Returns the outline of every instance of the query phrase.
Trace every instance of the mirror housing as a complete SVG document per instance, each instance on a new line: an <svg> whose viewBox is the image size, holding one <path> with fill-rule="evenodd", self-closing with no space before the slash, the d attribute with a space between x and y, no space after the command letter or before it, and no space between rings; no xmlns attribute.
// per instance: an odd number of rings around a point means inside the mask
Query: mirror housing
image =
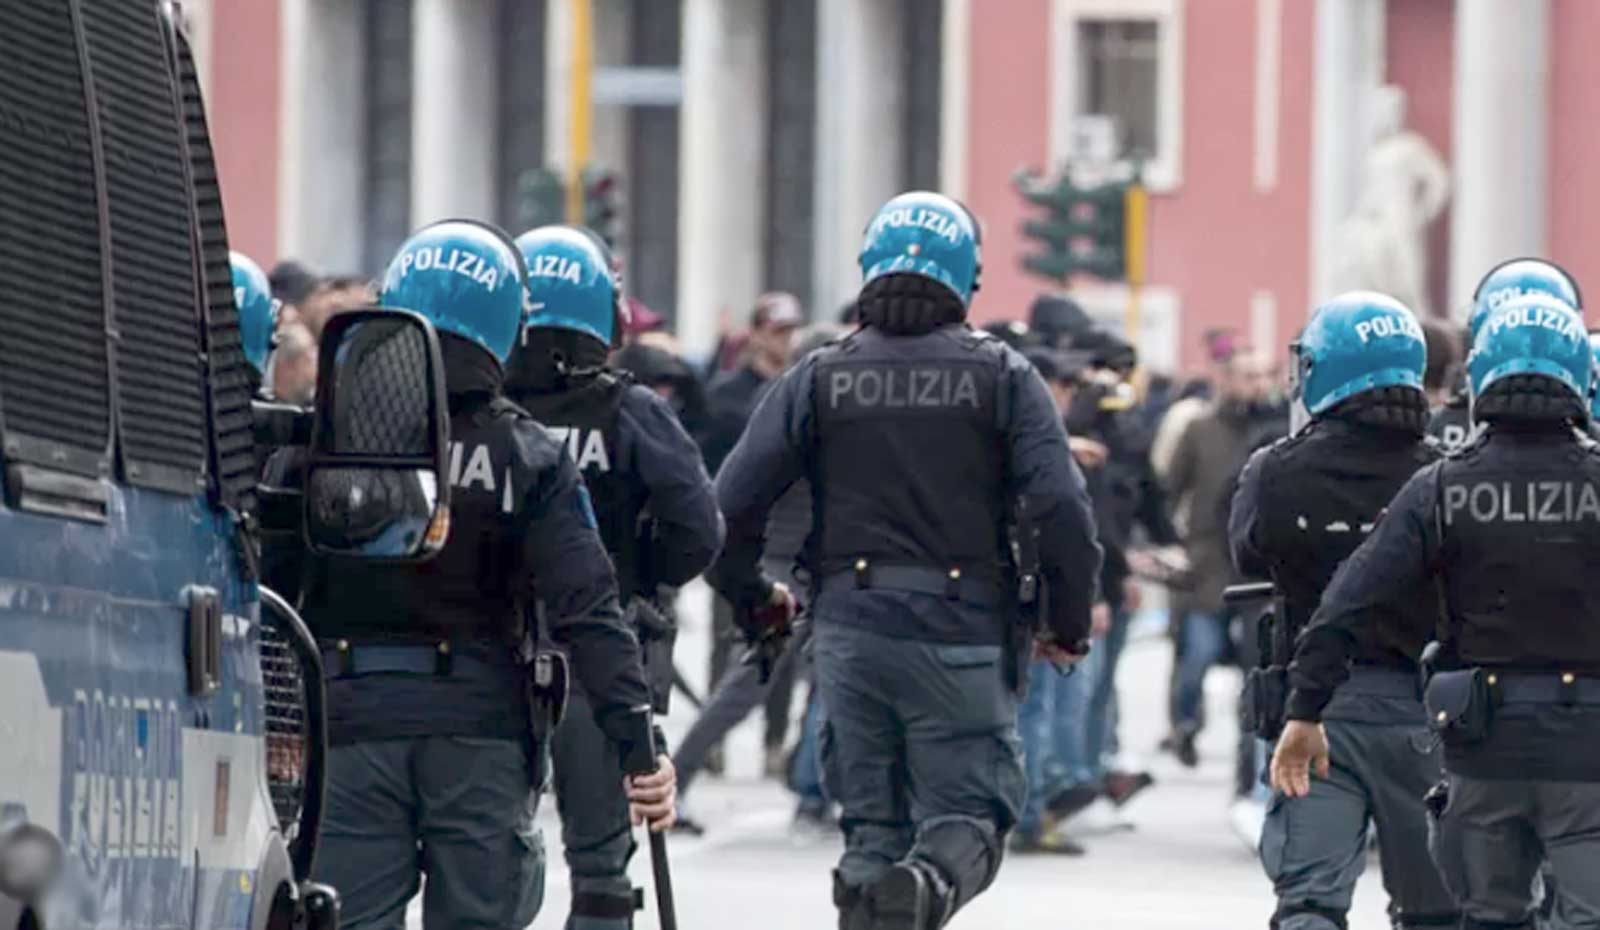
<svg viewBox="0 0 1600 930"><path fill-rule="evenodd" d="M429 559L443 547L449 532L449 489L446 474L448 416L442 359L436 332L425 318L409 311L375 308L343 312L330 318L325 325L319 349L318 376L303 486L305 535L310 551L320 556L352 557L367 560L412 561Z"/></svg>

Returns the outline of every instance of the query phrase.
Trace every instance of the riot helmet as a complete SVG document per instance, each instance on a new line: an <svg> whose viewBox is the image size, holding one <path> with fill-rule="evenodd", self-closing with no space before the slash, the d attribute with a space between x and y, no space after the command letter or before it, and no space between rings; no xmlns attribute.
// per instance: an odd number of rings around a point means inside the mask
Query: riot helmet
<svg viewBox="0 0 1600 930"><path fill-rule="evenodd" d="M1314 418L1354 395L1386 387L1410 388L1421 394L1426 358L1425 338L1415 315L1399 301L1380 293L1357 291L1343 294L1319 306L1296 341L1291 344L1291 397Z"/></svg>
<svg viewBox="0 0 1600 930"><path fill-rule="evenodd" d="M240 252L229 252L229 259L234 297L237 310L241 347L246 359L259 376L264 376L273 344L280 302L274 298L268 276L253 260Z"/></svg>
<svg viewBox="0 0 1600 930"><path fill-rule="evenodd" d="M1585 414L1589 406L1594 356L1581 317L1568 303L1553 296L1541 293L1520 296L1496 307L1481 321L1467 365L1475 408L1490 391L1518 376L1531 376L1560 385L1561 392L1580 402Z"/></svg>
<svg viewBox="0 0 1600 930"><path fill-rule="evenodd" d="M1552 262L1535 258L1517 258L1501 262L1484 275L1474 292L1473 306L1468 325L1470 336L1474 341L1481 325L1491 311L1516 298L1531 294L1544 294L1560 300L1581 315L1582 309L1581 295L1575 281L1564 269Z"/></svg>
<svg viewBox="0 0 1600 930"><path fill-rule="evenodd" d="M429 319L437 329L473 342L504 363L514 345L527 310L526 265L512 239L499 228L473 220L445 220L421 228L402 244L384 275L380 304L416 312Z"/></svg>

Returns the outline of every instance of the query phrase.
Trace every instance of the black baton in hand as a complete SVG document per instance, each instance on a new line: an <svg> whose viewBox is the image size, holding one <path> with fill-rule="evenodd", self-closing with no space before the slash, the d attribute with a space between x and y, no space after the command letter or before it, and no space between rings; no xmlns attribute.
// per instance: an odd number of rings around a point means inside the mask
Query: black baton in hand
<svg viewBox="0 0 1600 930"><path fill-rule="evenodd" d="M632 735L623 748L623 769L628 776L653 774L658 769L653 725L649 707L631 710L628 730ZM677 930L675 905L665 833L651 830L648 821L645 826L649 840L654 887L661 930Z"/></svg>

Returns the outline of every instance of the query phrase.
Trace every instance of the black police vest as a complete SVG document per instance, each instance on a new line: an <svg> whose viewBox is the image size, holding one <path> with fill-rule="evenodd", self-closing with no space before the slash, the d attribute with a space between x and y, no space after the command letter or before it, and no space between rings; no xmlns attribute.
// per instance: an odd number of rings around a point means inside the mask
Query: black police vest
<svg viewBox="0 0 1600 930"><path fill-rule="evenodd" d="M815 366L813 390L817 443L813 467L813 508L818 517L808 559L823 576L854 567L860 559L870 564L925 567L942 573L957 567L970 578L1003 578L1004 448L997 421L1004 361L998 342L954 325L920 336L887 336L869 327L822 351Z"/></svg>
<svg viewBox="0 0 1600 930"><path fill-rule="evenodd" d="M531 600L531 567L521 564L521 546L513 531L516 512L537 477L515 466L512 430L527 416L507 399L486 397L452 415L447 479L451 484L450 532L445 546L434 558L418 564L376 565L350 560L317 560L313 582L307 593L305 614L317 637L428 642L461 637L515 638L522 630L521 606Z"/></svg>
<svg viewBox="0 0 1600 930"><path fill-rule="evenodd" d="M1293 437L1277 442L1264 456L1258 515L1258 540L1283 599L1285 620L1295 635L1308 623L1337 567L1365 540L1397 492L1417 471L1441 457L1437 443L1398 431L1336 420L1315 421ZM1414 616L1437 610L1435 591L1422 590L1385 609L1408 615L1394 618L1379 616L1364 627L1373 634L1358 658L1393 663L1412 663L1423 643L1401 639L1401 631L1415 628Z"/></svg>
<svg viewBox="0 0 1600 930"><path fill-rule="evenodd" d="M566 390L544 393L515 390L511 397L563 443L582 475L590 495L604 545L613 560L623 601L638 592L644 581L641 513L647 503L647 491L621 458L619 426L621 406L632 383L627 377L607 371L570 383Z"/></svg>
<svg viewBox="0 0 1600 930"><path fill-rule="evenodd" d="M1600 456L1593 442L1575 431L1514 432L1493 426L1487 434L1444 461L1437 488L1436 518L1442 534L1441 560L1453 639L1462 661L1468 664L1600 673L1600 585L1594 568L1600 564Z"/></svg>

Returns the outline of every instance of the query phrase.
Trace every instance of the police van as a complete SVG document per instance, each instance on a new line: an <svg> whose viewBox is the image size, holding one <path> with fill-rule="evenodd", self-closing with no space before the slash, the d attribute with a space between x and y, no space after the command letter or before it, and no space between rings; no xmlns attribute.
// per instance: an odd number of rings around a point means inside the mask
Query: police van
<svg viewBox="0 0 1600 930"><path fill-rule="evenodd" d="M317 647L291 606L261 586L257 430L230 279L226 227L194 62L172 8L155 0L0 0L0 487L0 927L334 927L337 893L311 883L325 749ZM433 378L406 412L424 421L421 467L413 467L427 514L448 506L434 486L443 462L442 381ZM425 324L409 335L403 319L385 341L405 336L428 352L422 368L437 374L437 345ZM383 455L346 461L340 488L388 466ZM359 323L330 328L324 347L361 329ZM318 380L321 400L337 366L326 356ZM388 557L420 553L414 530ZM319 418L310 461L334 429ZM356 540L342 551L373 554Z"/></svg>

